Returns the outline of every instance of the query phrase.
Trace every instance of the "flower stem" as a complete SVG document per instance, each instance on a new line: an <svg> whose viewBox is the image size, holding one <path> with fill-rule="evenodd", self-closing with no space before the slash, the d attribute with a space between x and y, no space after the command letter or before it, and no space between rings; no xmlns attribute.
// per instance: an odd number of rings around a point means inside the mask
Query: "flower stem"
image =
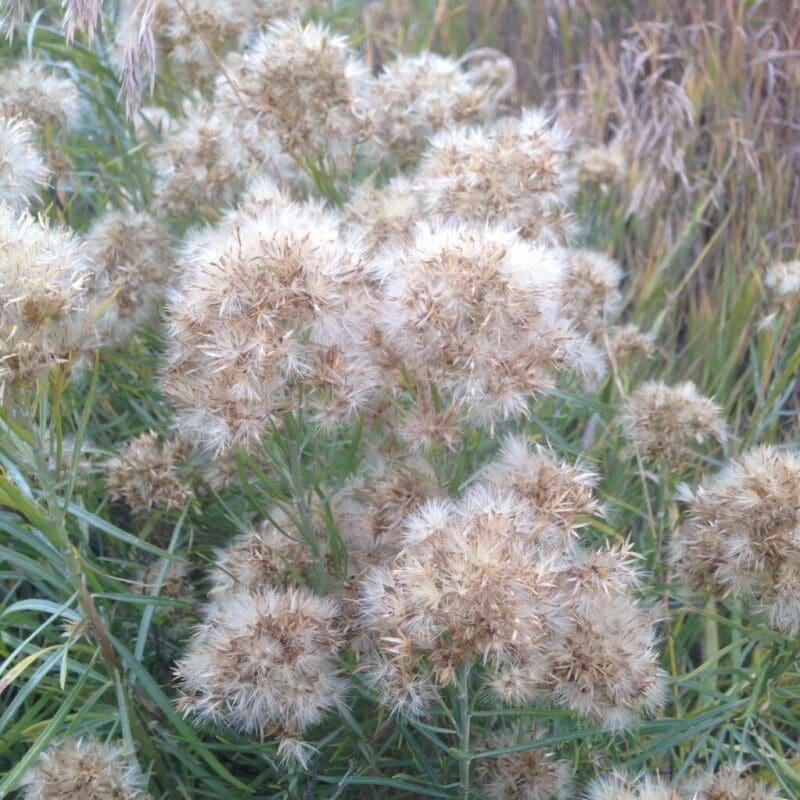
<svg viewBox="0 0 800 800"><path fill-rule="evenodd" d="M460 797L466 800L470 797L470 769L471 765L470 744L470 735L471 713L469 698L469 679L472 663L468 662L459 667L457 676L459 735L459 749L460 753L459 764Z"/></svg>

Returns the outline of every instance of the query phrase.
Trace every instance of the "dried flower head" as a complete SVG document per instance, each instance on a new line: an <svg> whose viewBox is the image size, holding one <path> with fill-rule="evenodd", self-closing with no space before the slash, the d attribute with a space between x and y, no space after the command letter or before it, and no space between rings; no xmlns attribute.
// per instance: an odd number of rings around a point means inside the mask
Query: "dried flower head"
<svg viewBox="0 0 800 800"><path fill-rule="evenodd" d="M236 134L231 122L207 106L199 106L180 122L176 130L168 132L153 150L153 157L157 178L155 189L157 207L178 217L186 218L199 211L218 208L232 203L248 175L255 167L250 154Z"/></svg>
<svg viewBox="0 0 800 800"><path fill-rule="evenodd" d="M622 300L620 290L622 271L619 265L614 260L599 252L587 249L567 248L563 251L569 274L568 289L568 313L585 329L596 334L602 332L619 311Z"/></svg>
<svg viewBox="0 0 800 800"><path fill-rule="evenodd" d="M43 752L23 777L21 783L25 800L112 800L146 800L143 777L137 764L122 745L104 744L94 740L78 738L68 740L51 746Z"/></svg>
<svg viewBox="0 0 800 800"><path fill-rule="evenodd" d="M769 291L772 298L780 304L789 307L794 306L800 298L800 260L777 263L767 270L764 280L764 284Z"/></svg>
<svg viewBox="0 0 800 800"><path fill-rule="evenodd" d="M297 20L281 20L271 24L243 55L233 54L227 58L226 71L232 81L219 79L217 86L216 102L226 117L250 122L255 119L259 131L268 130L276 135L281 147L288 153L304 155L315 163L327 157L335 164L348 162L363 128L358 107L362 92L361 86L367 79L366 69L355 57L344 38L317 24L304 24Z"/></svg>
<svg viewBox="0 0 800 800"><path fill-rule="evenodd" d="M51 128L55 131L76 126L80 116L80 97L75 85L70 79L60 77L40 62L32 60L20 60L0 74L4 92L0 96L0 115L9 118L17 116L29 119L38 126Z"/></svg>
<svg viewBox="0 0 800 800"><path fill-rule="evenodd" d="M763 603L772 623L794 635L800 630L800 457L765 446L756 448L730 463L722 472L704 481L694 493L685 492L690 514L673 541L672 556L680 575L691 587L709 589L721 594L755 593Z"/></svg>
<svg viewBox="0 0 800 800"><path fill-rule="evenodd" d="M486 420L525 413L530 395L553 386L559 370L573 369L584 375L597 375L603 370L597 353L563 316L565 268L559 252L531 245L507 229L443 223L434 227L419 224L412 245L386 248L373 263L374 273L381 284L382 299L378 323L385 340L391 343L403 360L403 366L423 384L430 380L440 392L448 392L472 418Z"/></svg>
<svg viewBox="0 0 800 800"><path fill-rule="evenodd" d="M562 624L554 578L557 556L553 547L553 532L512 494L490 492L478 486L458 503L432 500L406 522L405 546L389 566L374 569L362 580L360 609L363 625L377 635L388 653L392 653L400 640L428 658L438 682L446 684L453 680L457 666L474 661L500 666L523 662L536 665L546 672L553 629Z"/></svg>
<svg viewBox="0 0 800 800"><path fill-rule="evenodd" d="M280 589L303 584L314 564L314 554L293 522L282 511L274 510L271 515L273 521L265 520L252 529L237 536L231 544L218 552L211 575L212 588L209 594L212 598L229 592L242 590L256 592L271 588ZM318 528L314 533L324 556L327 534L323 520L319 519Z"/></svg>
<svg viewBox="0 0 800 800"><path fill-rule="evenodd" d="M182 711L216 723L225 722L246 733L271 733L287 741L291 755L302 757L303 751L292 748L292 741L344 702L346 683L340 676L335 660L343 638L338 626L339 608L331 599L321 598L303 589L240 591L223 594L207 608L205 621L198 627L183 658L175 664L182 694L178 705Z"/></svg>
<svg viewBox="0 0 800 800"><path fill-rule="evenodd" d="M607 332L607 345L610 357L618 365L633 356L643 359L651 358L655 348L652 336L643 332L634 323L620 326L611 326Z"/></svg>
<svg viewBox="0 0 800 800"><path fill-rule="evenodd" d="M567 761L555 759L545 748L532 748L527 750L479 759L476 783L490 800L570 800L573 796L573 769ZM476 752L505 748L546 738L546 732L537 725L527 725L520 730L509 728L501 729L476 743Z"/></svg>
<svg viewBox="0 0 800 800"><path fill-rule="evenodd" d="M332 500L333 514L342 509L341 518L348 523L340 526L340 532L348 548L348 554L362 562L386 562L400 550L403 542L401 533L408 519L428 501L440 495L435 476L429 465L423 459L390 460L376 457L365 467L357 478L350 480Z"/></svg>
<svg viewBox="0 0 800 800"><path fill-rule="evenodd" d="M227 51L243 44L262 25L273 20L305 12L315 3L311 0L185 0L182 7L168 0L154 0L150 29L153 39L153 56L159 69L166 66L183 81L205 90L209 89L219 73L219 57ZM125 0L122 5L121 16L116 31L115 50L112 55L120 67L141 22L141 13L135 0Z"/></svg>
<svg viewBox="0 0 800 800"><path fill-rule="evenodd" d="M647 775L632 777L618 771L614 771L610 774L596 780L589 785L584 795L584 800L686 800L679 791L669 786L662 778Z"/></svg>
<svg viewBox="0 0 800 800"><path fill-rule="evenodd" d="M370 686L377 692L379 702L390 709L390 714L412 719L421 719L440 696L440 690L428 665L422 659L423 653L402 633L392 637L385 637L380 644L366 636L366 640L372 645L359 660L359 668Z"/></svg>
<svg viewBox="0 0 800 800"><path fill-rule="evenodd" d="M187 438L217 451L233 444L253 447L270 423L279 424L281 415L295 406L300 392L312 417L326 423L349 418L370 401L381 377L371 361L366 339L367 309L360 288L362 271L358 241L341 238L336 217L321 215L317 209L293 205L239 213L232 221L198 235L188 244L183 255L184 275L169 304L168 364L163 378L164 391L178 406L178 423Z"/></svg>
<svg viewBox="0 0 800 800"><path fill-rule="evenodd" d="M77 239L65 229L53 227L25 212L19 214L8 205L0 205L0 382L28 383L49 372L57 366L70 364L77 350L90 333L93 320L87 314L85 287L91 279L91 267Z"/></svg>
<svg viewBox="0 0 800 800"><path fill-rule="evenodd" d="M166 232L155 218L145 213L131 210L119 211L115 210L107 212L95 221L85 237L87 253L97 267L93 289L95 296L102 302L114 298L98 329L99 340L103 346L120 346L126 344L137 330L147 323L157 319L160 302L166 292L166 285L174 270L174 259Z"/></svg>
<svg viewBox="0 0 800 800"><path fill-rule="evenodd" d="M579 187L584 190L598 190L605 195L624 184L628 176L628 162L621 148L616 145L598 145L581 148L575 155L573 165Z"/></svg>
<svg viewBox="0 0 800 800"><path fill-rule="evenodd" d="M17 210L24 209L48 181L50 173L34 140L32 122L19 118L6 118L0 115L0 205L5 204Z"/></svg>
<svg viewBox="0 0 800 800"><path fill-rule="evenodd" d="M685 787L686 795L693 800L779 800L780 791L778 787L771 787L764 783L744 774L736 766L728 764L722 767L718 772L705 774L687 782Z"/></svg>
<svg viewBox="0 0 800 800"><path fill-rule="evenodd" d="M507 57L495 59L494 70L465 68L463 63L452 58L426 51L418 55L401 55L386 65L374 84L368 117L371 133L380 146L397 155L404 161L413 161L423 149L428 138L436 132L457 123L484 121L494 116L501 102L507 98L513 88L513 66Z"/></svg>
<svg viewBox="0 0 800 800"><path fill-rule="evenodd" d="M604 509L594 494L600 476L579 462L573 465L559 460L553 451L540 445L532 449L524 438L509 437L505 442L496 460L488 466L482 476L483 481L502 489L511 490L537 513L569 534L575 533L578 527L587 523L579 518L603 515Z"/></svg>
<svg viewBox="0 0 800 800"><path fill-rule="evenodd" d="M596 551L587 551L575 546L570 549L570 562L561 572L562 587L572 606L580 614L591 615L598 612L598 602L602 608L610 598L635 605L632 592L639 585L640 577L636 567L636 562L639 557L633 550L630 542L623 542L612 545L608 545Z"/></svg>
<svg viewBox="0 0 800 800"><path fill-rule="evenodd" d="M164 511L182 508L193 498L194 494L180 468L186 454L185 444L173 437L164 439L153 430L139 435L126 443L118 456L109 460L106 466L106 483L112 498L124 500L134 514L145 515L153 511Z"/></svg>
<svg viewBox="0 0 800 800"><path fill-rule="evenodd" d="M616 729L628 728L640 715L654 712L663 705L666 696L663 675L659 668L653 623L649 616L638 608L629 592L613 593L608 586L601 591L580 600L571 616L569 628L554 647L552 674L552 692L557 703L572 709L597 723Z"/></svg>
<svg viewBox="0 0 800 800"><path fill-rule="evenodd" d="M389 428L397 438L415 452L433 447L443 447L448 450L455 452L462 440L465 420L461 416L459 407L448 403L442 403L436 389L426 382L421 384L418 380L413 387L408 404L397 403L388 407L386 416ZM393 389L398 382L389 371L385 376L387 384Z"/></svg>
<svg viewBox="0 0 800 800"><path fill-rule="evenodd" d="M386 245L410 242L413 238L415 225L421 215L421 199L419 190L406 176L400 175L390 180L387 184L376 188L369 183L361 184L354 192L344 211L346 222L355 226L363 232L364 243L369 253L373 255Z"/></svg>
<svg viewBox="0 0 800 800"><path fill-rule="evenodd" d="M505 224L516 228L524 238L561 242L569 222L566 205L570 192L566 172L567 132L538 110L525 110L520 118L506 118L487 128L453 127L434 136L420 164L419 179L426 186L425 202L428 212L483 223Z"/></svg>
<svg viewBox="0 0 800 800"><path fill-rule="evenodd" d="M641 385L625 400L620 420L623 430L642 458L649 460L661 459L672 468L676 469L694 461L701 446L712 440L722 441L725 435L725 425L720 407L709 399L700 394L693 383L687 382L671 386L655 381L650 381Z"/></svg>

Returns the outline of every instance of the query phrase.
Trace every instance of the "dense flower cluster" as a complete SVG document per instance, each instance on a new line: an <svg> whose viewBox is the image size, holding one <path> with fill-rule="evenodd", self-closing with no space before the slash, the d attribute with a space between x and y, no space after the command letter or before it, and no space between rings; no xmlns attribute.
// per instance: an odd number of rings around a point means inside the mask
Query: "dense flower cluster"
<svg viewBox="0 0 800 800"><path fill-rule="evenodd" d="M163 383L166 394L178 404L180 426L189 438L217 450L234 443L249 446L259 441L267 428L296 405L299 393L306 392L312 410L322 422L346 418L370 401L380 378L370 357L363 269L358 242L340 238L335 219L310 206L292 205L244 211L215 230L210 230L191 240L182 253L183 278L170 300L168 366Z"/></svg>
<svg viewBox="0 0 800 800"><path fill-rule="evenodd" d="M67 78L59 76L39 61L23 60L0 73L0 80L3 86L3 92L0 96L0 116L11 117L16 116L31 120L38 128L51 128L55 131L76 126L80 116L80 96L74 83Z"/></svg>
<svg viewBox="0 0 800 800"><path fill-rule="evenodd" d="M613 145L577 147L546 109L515 107L515 68L507 57L485 49L458 59L426 52L371 62L365 52L309 15L307 0L125 0L111 56L128 71L142 42L168 75L194 87L179 103L162 88L126 132L153 168L134 192L73 201L94 214L78 235L28 211L54 171L52 141L80 121L80 97L73 83L32 60L6 70L0 108L0 384L7 393L35 386L41 397L89 353L97 355L97 386L116 386L103 369L123 351L134 361L149 346L148 327L162 321L156 383L174 415L162 427L110 445L102 470L111 514L127 515L145 540L178 516L168 557L148 542L128 580L154 626L200 617L174 667L179 711L200 722L275 743L292 779L311 762L315 730L337 713L355 731L348 703L378 703L381 723L424 732L423 748L459 736L461 791L470 797L470 770L481 797L556 800L576 798L574 766L558 748L535 747L550 731L524 718L539 703L615 735L662 708L667 700L651 594L641 584L634 526L617 532L606 479L588 459L594 443L622 433L644 476L674 501L674 481L728 436L722 408L689 383L635 382L615 421L608 407L627 391L634 367L655 353L653 337L623 318L635 260L618 261L577 227L571 206L575 191L615 193L629 178L625 154ZM800 458L787 451L757 446L679 497L689 509L647 518L671 531L671 567L690 589L755 600L771 624L793 637L800 633ZM130 753L115 745L74 738L47 749L25 777L25 800L145 800L144 779ZM662 777L612 772L585 787L584 800L778 800L778 792L731 766L674 785ZM770 267L763 286L784 309L794 309L800 294L800 261ZM48 457L73 493L69 440L55 436ZM567 398L602 386L582 431ZM74 219L56 180L51 217ZM557 449L562 417L582 444ZM126 413L105 397L99 416L113 410L108 436ZM470 737L468 717L480 706L485 727ZM212 564L206 576L194 574L197 555ZM186 519L192 544L180 540Z"/></svg>

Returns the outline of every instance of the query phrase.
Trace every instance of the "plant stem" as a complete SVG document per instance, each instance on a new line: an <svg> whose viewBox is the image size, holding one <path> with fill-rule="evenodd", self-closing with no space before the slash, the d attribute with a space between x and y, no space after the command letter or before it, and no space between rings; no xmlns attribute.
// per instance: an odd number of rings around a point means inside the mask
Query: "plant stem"
<svg viewBox="0 0 800 800"><path fill-rule="evenodd" d="M469 679L472 663L468 662L458 668L457 681L459 720L459 749L460 753L459 762L460 797L466 800L470 797L470 769L471 765L470 746L470 734L471 712L469 698Z"/></svg>
<svg viewBox="0 0 800 800"><path fill-rule="evenodd" d="M315 531L311 510L307 501L301 467L301 447L299 439L299 425L295 436L294 429L290 434L288 445L289 457L289 470L292 486L292 494L302 523L304 538L311 549L314 556L314 564L310 580L314 588L322 594L326 594L328 583L328 576L325 568L324 557L320 550Z"/></svg>
<svg viewBox="0 0 800 800"><path fill-rule="evenodd" d="M707 672L703 680L710 690L715 691L717 686L717 677L716 672L720 646L719 639L719 632L717 620L709 616L704 616L703 620L705 652L705 659L712 662L712 666ZM706 609L710 614L716 615L717 609L715 598L711 597L707 602Z"/></svg>

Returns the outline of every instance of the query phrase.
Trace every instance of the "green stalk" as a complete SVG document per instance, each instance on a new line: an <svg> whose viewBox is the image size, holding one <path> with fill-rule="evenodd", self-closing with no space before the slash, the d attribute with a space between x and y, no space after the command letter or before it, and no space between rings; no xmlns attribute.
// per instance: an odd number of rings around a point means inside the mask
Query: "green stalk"
<svg viewBox="0 0 800 800"><path fill-rule="evenodd" d="M709 615L703 617L705 660L710 664L710 668L703 677L703 683L712 691L716 691L717 685L716 665L719 659L719 630L716 618L717 610L715 597L710 597L706 604L705 609Z"/></svg>
<svg viewBox="0 0 800 800"><path fill-rule="evenodd" d="M457 675L459 749L459 771L460 797L466 800L470 797L470 769L471 765L470 740L471 712L469 698L469 679L472 663L468 662L459 667Z"/></svg>

